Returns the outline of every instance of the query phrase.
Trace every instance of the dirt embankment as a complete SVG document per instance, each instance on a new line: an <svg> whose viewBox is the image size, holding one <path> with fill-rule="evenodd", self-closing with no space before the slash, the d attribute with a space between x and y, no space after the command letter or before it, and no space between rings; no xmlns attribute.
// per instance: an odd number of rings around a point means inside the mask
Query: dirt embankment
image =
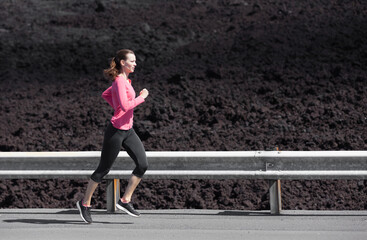
<svg viewBox="0 0 367 240"><path fill-rule="evenodd" d="M71 1L0 1L0 90L0 151L77 151L100 150L105 126L111 115L111 109L100 97L101 92L111 84L102 78L102 70L117 49L132 48L137 55L138 67L132 78L136 92L144 87L150 90L149 100L135 110L135 128L148 151L205 150L267 150L277 146L282 150L365 150L367 146L367 91L365 67L367 63L367 4L362 1L330 1L323 3L317 0L307 1L256 1L252 0L194 1ZM135 194L135 202L139 208L210 208L233 209L265 209L269 207L266 182L245 180L212 180L208 181L144 181ZM284 181L283 186L283 208L288 209L367 209L367 192L366 181L341 181ZM86 185L84 181L62 181L0 180L0 207L74 207L74 202L79 199ZM104 184L95 194L95 207L104 207Z"/></svg>

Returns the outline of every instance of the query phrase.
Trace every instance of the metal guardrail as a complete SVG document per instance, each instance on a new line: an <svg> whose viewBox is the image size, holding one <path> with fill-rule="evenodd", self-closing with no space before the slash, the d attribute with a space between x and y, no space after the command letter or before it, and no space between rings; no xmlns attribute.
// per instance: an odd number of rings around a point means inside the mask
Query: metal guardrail
<svg viewBox="0 0 367 240"><path fill-rule="evenodd" d="M279 215L281 208L281 200L280 179L367 179L367 151L221 151L213 152L207 151L179 152L146 152L150 166L144 177L148 179L224 179L229 178L268 179L270 184L270 201L271 213ZM100 151L92 152L0 152L0 178L33 178L37 179L44 178L71 178L88 179L99 162ZM107 210L111 212L115 211L115 203L120 196L119 179L129 178L134 165L127 153L121 151L111 171L106 177L107 181Z"/></svg>

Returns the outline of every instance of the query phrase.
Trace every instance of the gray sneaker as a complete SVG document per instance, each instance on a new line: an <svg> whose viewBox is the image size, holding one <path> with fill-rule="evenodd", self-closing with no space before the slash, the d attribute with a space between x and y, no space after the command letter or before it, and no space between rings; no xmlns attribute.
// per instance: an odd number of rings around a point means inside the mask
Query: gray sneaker
<svg viewBox="0 0 367 240"><path fill-rule="evenodd" d="M116 205L117 208L125 212L131 216L136 217L140 217L140 213L135 210L132 203L131 202L127 203L123 203L120 199Z"/></svg>
<svg viewBox="0 0 367 240"><path fill-rule="evenodd" d="M82 201L78 201L76 204L78 209L80 213L80 215L83 221L87 223L92 223L91 212L90 214L91 207L87 207L83 206Z"/></svg>

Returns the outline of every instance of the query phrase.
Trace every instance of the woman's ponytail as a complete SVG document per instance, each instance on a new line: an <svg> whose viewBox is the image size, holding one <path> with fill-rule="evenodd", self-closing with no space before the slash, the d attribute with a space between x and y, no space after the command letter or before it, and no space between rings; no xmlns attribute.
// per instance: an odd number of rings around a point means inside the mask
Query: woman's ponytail
<svg viewBox="0 0 367 240"><path fill-rule="evenodd" d="M118 75L121 71L121 60L126 60L127 58L127 54L133 54L135 53L131 50L127 49L122 49L117 52L115 57L111 59L110 66L108 69L106 69L103 71L105 78L109 79L113 81Z"/></svg>
<svg viewBox="0 0 367 240"><path fill-rule="evenodd" d="M111 61L110 63L110 67L107 69L106 69L103 71L105 78L112 80L114 80L117 76L119 73L119 69L118 71L116 62L115 58L116 60L115 56Z"/></svg>

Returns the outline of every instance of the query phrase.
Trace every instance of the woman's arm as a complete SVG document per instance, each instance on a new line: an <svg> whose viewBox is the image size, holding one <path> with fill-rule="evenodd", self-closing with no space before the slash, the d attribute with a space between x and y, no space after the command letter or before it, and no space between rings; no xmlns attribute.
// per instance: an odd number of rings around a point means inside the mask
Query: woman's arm
<svg viewBox="0 0 367 240"><path fill-rule="evenodd" d="M111 86L102 93L102 98L106 100L111 107L113 107L112 96L112 86Z"/></svg>
<svg viewBox="0 0 367 240"><path fill-rule="evenodd" d="M117 92L118 100L122 110L126 112L134 108L145 101L143 97L141 96L139 96L136 98L128 101L127 92L129 89L127 85L127 82L123 79L117 79L115 80L117 88Z"/></svg>

